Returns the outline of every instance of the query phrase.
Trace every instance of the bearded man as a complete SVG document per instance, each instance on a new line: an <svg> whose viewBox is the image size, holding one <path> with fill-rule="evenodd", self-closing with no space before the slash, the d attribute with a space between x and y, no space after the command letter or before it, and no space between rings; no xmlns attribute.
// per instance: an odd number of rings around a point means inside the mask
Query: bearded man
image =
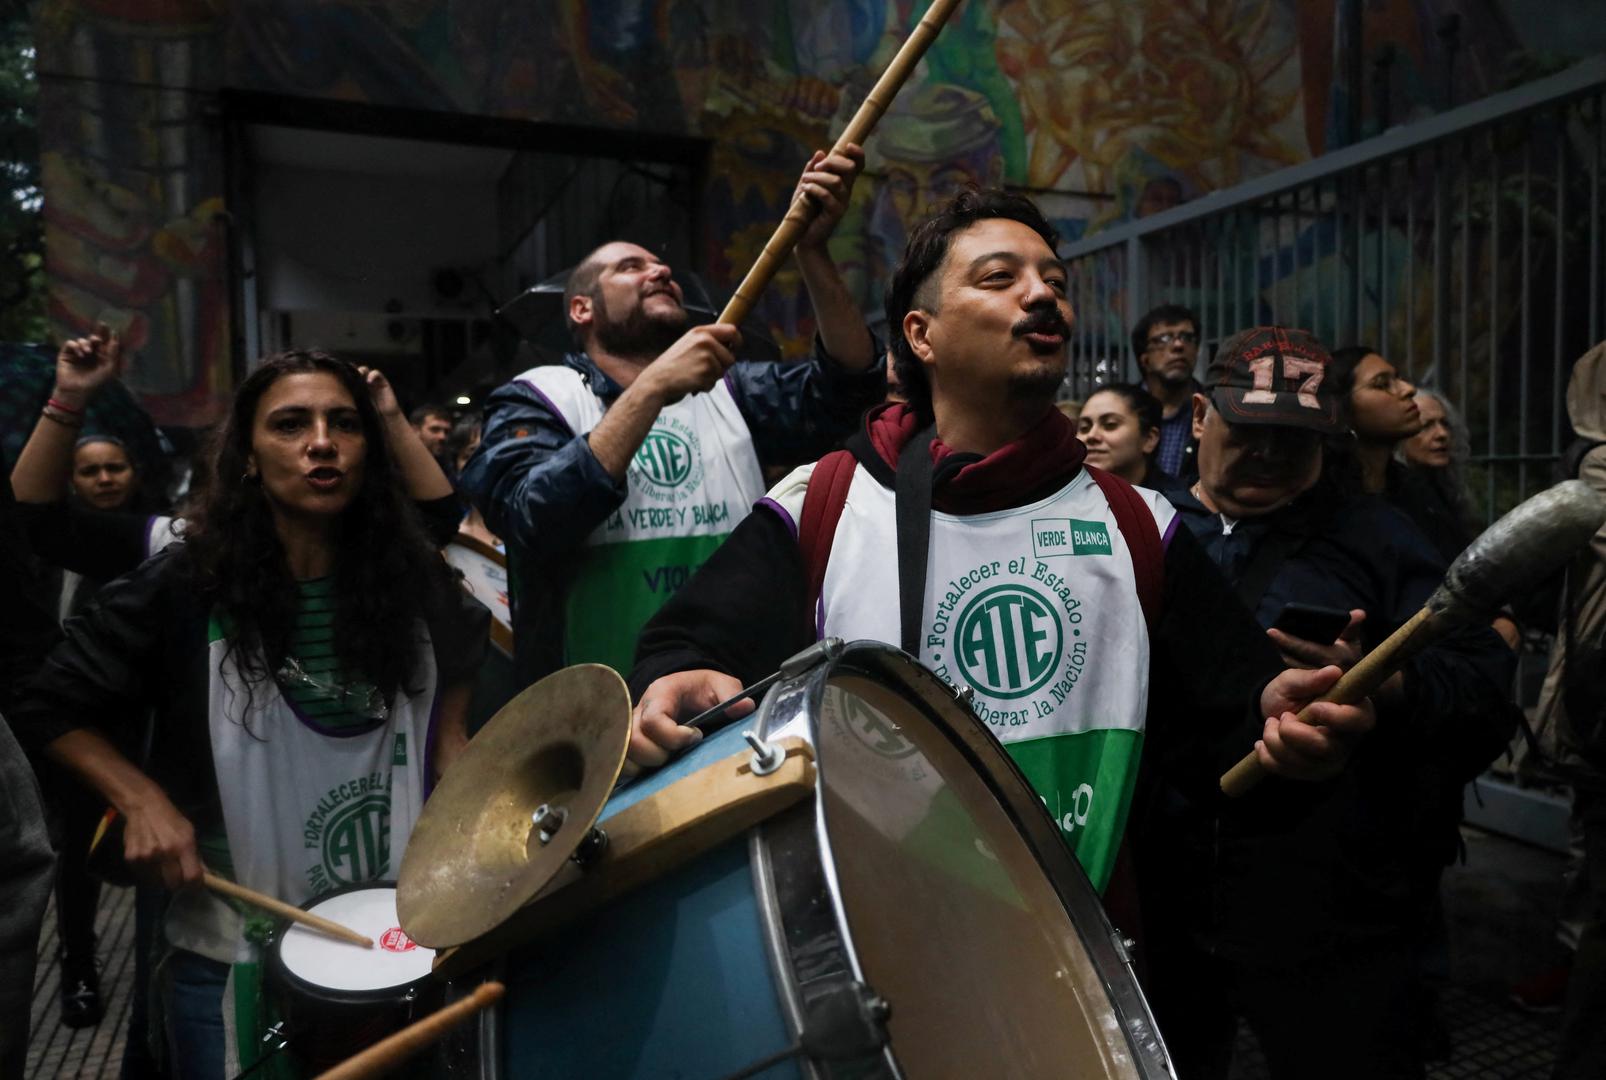
<svg viewBox="0 0 1606 1080"><path fill-rule="evenodd" d="M820 211L797 247L796 260L814 307L818 332L812 357L797 363L737 363L740 335L732 325L692 327L670 267L641 245L615 240L594 250L573 270L564 295L567 323L579 348L556 365L532 368L489 397L481 446L463 470L462 483L508 550L517 675L523 686L569 663L598 662L626 671L639 628L730 533L764 491L762 468L809 460L845 437L862 411L885 395L881 353L826 250L826 241L845 210L864 155L851 144L841 153L815 152L798 185Z"/></svg>

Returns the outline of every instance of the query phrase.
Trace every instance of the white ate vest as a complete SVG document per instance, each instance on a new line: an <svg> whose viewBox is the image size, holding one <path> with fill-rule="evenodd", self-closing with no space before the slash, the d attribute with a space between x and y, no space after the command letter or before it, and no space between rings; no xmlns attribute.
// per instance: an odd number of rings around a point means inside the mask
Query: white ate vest
<svg viewBox="0 0 1606 1080"><path fill-rule="evenodd" d="M425 798L425 765L437 687L437 672L426 628L419 622L419 661L414 678L421 691L411 696L399 690L385 721L375 729L346 735L318 730L300 716L272 680L257 683L248 706L241 676L214 621L209 648L209 731L229 850L236 882L297 906L342 885L394 877ZM171 912L167 924L174 944L224 962L249 960L253 949L238 934L241 922L211 895L192 889L195 899ZM232 956L220 955L229 936Z"/></svg>
<svg viewBox="0 0 1606 1080"><path fill-rule="evenodd" d="M996 512L962 516L933 511L920 660L948 682L974 689L974 708L1031 781L1096 887L1103 890L1121 842L1142 745L1148 694L1150 644L1129 549L1102 490L1083 469L1062 490L1033 504ZM832 543L815 621L821 635L900 642L895 493L857 466ZM790 474L770 495L799 522L811 465ZM1139 488L1162 536L1175 514L1158 493Z"/></svg>
<svg viewBox="0 0 1606 1080"><path fill-rule="evenodd" d="M629 467L625 503L585 539L586 551L567 589L564 617L565 664L597 662L628 672L640 628L717 548L764 491L762 471L749 429L725 380L708 392L691 395L661 410ZM605 415L604 405L577 370L564 366L541 366L525 372L516 379L539 392L577 436L589 433Z"/></svg>

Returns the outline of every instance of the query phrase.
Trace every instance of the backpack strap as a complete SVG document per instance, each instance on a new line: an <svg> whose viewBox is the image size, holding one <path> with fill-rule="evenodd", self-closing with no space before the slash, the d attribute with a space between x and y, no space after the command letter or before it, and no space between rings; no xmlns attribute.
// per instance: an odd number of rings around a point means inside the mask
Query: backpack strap
<svg viewBox="0 0 1606 1080"><path fill-rule="evenodd" d="M807 579L810 619L823 591L823 582L836 530L854 474L857 462L851 451L844 449L829 453L817 462L809 477L798 528L798 542Z"/></svg>
<svg viewBox="0 0 1606 1080"><path fill-rule="evenodd" d="M1164 545L1152 512L1144 500L1128 482L1095 466L1083 466L1100 488L1109 504L1129 551L1133 566L1136 591L1151 635L1158 622L1162 603L1164 576Z"/></svg>
<svg viewBox="0 0 1606 1080"><path fill-rule="evenodd" d="M900 647L911 656L918 656L928 576L933 492L933 468L930 452L936 433L933 424L907 442L900 452L895 479L895 512L900 614Z"/></svg>

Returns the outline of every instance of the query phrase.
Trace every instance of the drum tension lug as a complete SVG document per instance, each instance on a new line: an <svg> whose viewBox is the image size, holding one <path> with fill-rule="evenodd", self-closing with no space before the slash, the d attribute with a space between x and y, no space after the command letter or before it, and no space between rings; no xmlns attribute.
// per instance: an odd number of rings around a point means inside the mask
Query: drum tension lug
<svg viewBox="0 0 1606 1080"><path fill-rule="evenodd" d="M799 1041L804 1052L812 1058L828 1060L849 1060L877 1053L889 1042L886 1024L891 1014L891 1004L863 982L843 980L811 996L806 1003L803 1029Z"/></svg>
<svg viewBox="0 0 1606 1080"><path fill-rule="evenodd" d="M1117 928L1111 931L1111 940L1121 962L1130 968L1133 964L1132 954L1136 949L1137 944L1135 939L1126 935Z"/></svg>
<svg viewBox="0 0 1606 1080"><path fill-rule="evenodd" d="M607 833L601 828L593 827L586 834L570 857L571 861L583 869L595 862L607 848L609 840Z"/></svg>
<svg viewBox="0 0 1606 1080"><path fill-rule="evenodd" d="M835 660L845 649L845 643L841 637L826 637L795 654L780 664L779 674L784 678L792 678L814 667L822 662Z"/></svg>
<svg viewBox="0 0 1606 1080"><path fill-rule="evenodd" d="M764 776L775 772L785 760L785 752L774 745L765 741L752 731L743 731L742 736L754 752L749 764L751 771L755 776Z"/></svg>

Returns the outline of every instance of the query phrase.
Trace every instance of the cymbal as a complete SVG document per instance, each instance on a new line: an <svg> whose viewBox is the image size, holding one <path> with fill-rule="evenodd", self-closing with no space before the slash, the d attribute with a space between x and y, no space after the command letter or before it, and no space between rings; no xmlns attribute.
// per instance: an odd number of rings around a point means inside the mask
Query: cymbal
<svg viewBox="0 0 1606 1080"><path fill-rule="evenodd" d="M397 908L402 928L416 942L438 950L462 944L495 928L536 895L569 860L596 822L620 774L628 744L631 706L629 692L618 673L601 664L572 665L539 681L512 699L477 733L427 801L407 845L398 876Z"/></svg>

